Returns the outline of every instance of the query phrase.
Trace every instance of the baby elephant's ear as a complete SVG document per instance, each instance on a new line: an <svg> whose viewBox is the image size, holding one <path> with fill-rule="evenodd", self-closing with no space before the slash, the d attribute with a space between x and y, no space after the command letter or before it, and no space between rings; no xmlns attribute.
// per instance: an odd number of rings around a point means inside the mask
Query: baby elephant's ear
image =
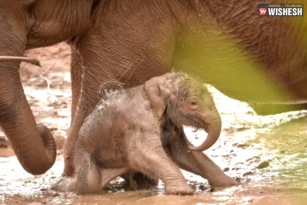
<svg viewBox="0 0 307 205"><path fill-rule="evenodd" d="M163 98L164 96L161 89L161 83L160 79L156 77L157 78L153 78L150 80L145 82L144 86L144 90L152 106L153 112L155 116L158 120L160 120L164 113L166 108L166 103L164 98Z"/></svg>

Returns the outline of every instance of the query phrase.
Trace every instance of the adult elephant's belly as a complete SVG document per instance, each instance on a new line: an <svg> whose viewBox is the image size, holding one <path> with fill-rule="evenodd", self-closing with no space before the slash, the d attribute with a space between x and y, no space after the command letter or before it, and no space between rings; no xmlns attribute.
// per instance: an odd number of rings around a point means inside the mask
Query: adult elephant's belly
<svg viewBox="0 0 307 205"><path fill-rule="evenodd" d="M251 55L248 51L243 49L238 46L233 39L225 38L217 35L207 36L207 38L199 37L188 38L183 37L176 49L174 60L174 67L178 70L186 72L199 78L203 81L212 85L226 95L232 98L250 103L258 114L271 114L307 108L307 81L306 58L302 55L296 59L283 58L270 62L263 63L259 58ZM304 54L303 50L298 54Z"/></svg>
<svg viewBox="0 0 307 205"><path fill-rule="evenodd" d="M182 58L175 68L193 74L205 82L212 85L224 94L232 98L249 103L252 108L259 114L265 115L297 110L307 109L307 72L301 74L300 79L293 77L290 79L286 77L277 79L275 74L267 72L258 65L247 62L231 59L220 61L212 61L208 63L198 63L191 66L187 66L192 64L189 59L184 59Z"/></svg>

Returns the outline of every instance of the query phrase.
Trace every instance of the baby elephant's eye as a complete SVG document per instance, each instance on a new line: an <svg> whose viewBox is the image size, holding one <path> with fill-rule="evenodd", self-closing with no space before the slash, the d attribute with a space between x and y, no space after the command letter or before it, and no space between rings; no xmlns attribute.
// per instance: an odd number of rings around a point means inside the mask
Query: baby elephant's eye
<svg viewBox="0 0 307 205"><path fill-rule="evenodd" d="M197 110L198 109L198 105L197 101L190 101L190 109L193 110Z"/></svg>

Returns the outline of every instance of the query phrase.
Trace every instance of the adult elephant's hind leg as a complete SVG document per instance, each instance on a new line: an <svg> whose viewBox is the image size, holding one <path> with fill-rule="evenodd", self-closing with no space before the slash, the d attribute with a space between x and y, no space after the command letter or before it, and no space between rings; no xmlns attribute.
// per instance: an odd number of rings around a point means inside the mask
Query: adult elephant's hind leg
<svg viewBox="0 0 307 205"><path fill-rule="evenodd" d="M72 125L78 104L79 99L80 99L82 75L82 69L81 67L82 63L79 54L74 51L72 47L71 60L70 70L71 76L71 88L72 94L71 113L71 125Z"/></svg>
<svg viewBox="0 0 307 205"><path fill-rule="evenodd" d="M74 153L72 151L74 146L77 139L78 134L76 131L76 126L73 125L77 123L74 123L78 105L81 96L82 80L82 69L81 67L82 63L80 55L75 51L73 46L71 46L71 66L70 70L71 76L71 89L72 93L71 114L71 120L70 127L68 131L68 136L65 141L64 148L64 156L65 162L64 167L64 171L63 175L66 176L72 176L74 172L73 156L70 156ZM74 126L75 128L72 127Z"/></svg>

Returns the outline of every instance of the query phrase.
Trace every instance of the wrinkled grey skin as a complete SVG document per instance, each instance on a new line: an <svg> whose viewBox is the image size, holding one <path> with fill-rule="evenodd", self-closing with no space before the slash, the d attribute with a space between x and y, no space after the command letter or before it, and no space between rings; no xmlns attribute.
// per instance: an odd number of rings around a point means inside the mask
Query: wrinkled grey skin
<svg viewBox="0 0 307 205"><path fill-rule="evenodd" d="M109 105L100 102L95 109L87 118L81 128L75 151L75 162L76 172L73 178L62 179L51 188L60 191L72 191L80 194L97 193L115 177L123 175L127 177L135 172L140 172L155 180L160 179L164 182L165 194L193 194L193 190L187 184L179 168L184 169L208 179L211 186L222 187L237 185L237 181L224 174L220 168L201 152L189 150L196 148L187 141L182 125L188 125L200 129L212 130L210 126L216 127L220 130L220 117L216 110L211 96L204 86L186 75L181 73L170 73L150 79L144 85L121 91L107 101ZM205 148L212 146L216 140L215 138L211 143L208 138L200 147ZM130 184L137 184L129 176Z"/></svg>
<svg viewBox="0 0 307 205"><path fill-rule="evenodd" d="M307 56L307 24L305 16L296 18L279 18L259 17L257 7L261 0L231 0L227 1L207 0L158 0L152 1L132 0L0 0L0 56L23 56L25 50L52 45L64 41L70 44L72 50L71 63L72 92L71 125L64 149L65 162L64 174L68 176L74 174L73 153L79 130L84 120L98 102L97 90L102 83L109 79L113 79L125 83L127 88L140 85L150 78L164 74L174 68L194 74L204 81L214 86L229 97L244 101L264 102L267 104L251 104L259 114L268 114L297 109L306 109L306 101L292 106L294 100L307 100L307 72L306 68ZM46 149L40 139L42 135L39 130L23 91L18 71L20 62L0 62L0 126L12 143L14 151L25 170L33 174L43 174L53 165L54 160L46 155ZM267 0L266 3L293 3L293 0ZM281 91L285 96L275 95ZM287 103L277 105L273 102ZM269 106L270 110L261 109Z"/></svg>

